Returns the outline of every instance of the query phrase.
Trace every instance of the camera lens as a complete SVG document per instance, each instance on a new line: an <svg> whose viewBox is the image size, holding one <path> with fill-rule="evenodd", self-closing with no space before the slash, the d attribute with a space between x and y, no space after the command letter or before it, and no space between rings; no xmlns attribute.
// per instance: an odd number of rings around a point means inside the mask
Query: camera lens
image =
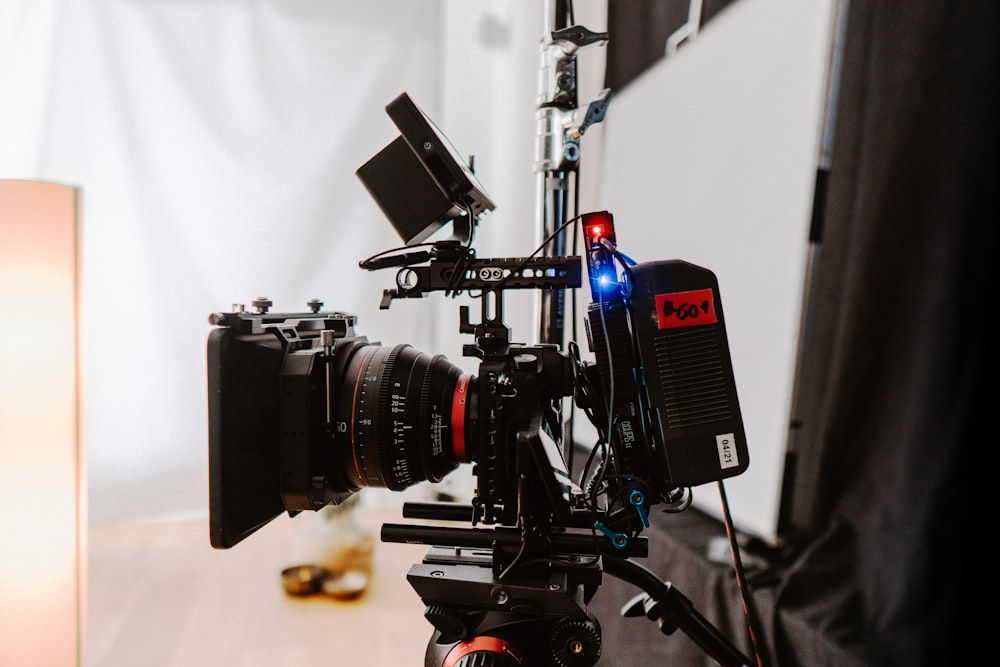
<svg viewBox="0 0 1000 667"><path fill-rule="evenodd" d="M442 356L422 353L405 344L389 347L370 344L352 348L331 396L336 417L334 425L334 443L342 473L354 487L375 486L397 491L423 481L437 482L467 459L465 452L465 428L472 378Z"/></svg>

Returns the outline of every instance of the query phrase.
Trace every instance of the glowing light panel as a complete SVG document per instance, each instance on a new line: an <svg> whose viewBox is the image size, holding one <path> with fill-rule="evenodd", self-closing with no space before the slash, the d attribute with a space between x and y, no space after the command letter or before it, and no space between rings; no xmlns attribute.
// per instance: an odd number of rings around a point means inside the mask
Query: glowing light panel
<svg viewBox="0 0 1000 667"><path fill-rule="evenodd" d="M66 185L25 181L0 180L0 293L5 297L0 312L0 665L80 665L83 585L86 570L83 565L85 521L79 415L77 347L77 189Z"/></svg>

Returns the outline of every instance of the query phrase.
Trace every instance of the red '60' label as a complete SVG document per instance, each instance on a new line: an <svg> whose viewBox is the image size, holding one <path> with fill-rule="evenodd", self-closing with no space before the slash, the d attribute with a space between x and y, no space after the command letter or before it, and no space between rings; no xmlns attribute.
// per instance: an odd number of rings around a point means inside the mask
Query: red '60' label
<svg viewBox="0 0 1000 667"><path fill-rule="evenodd" d="M662 329L692 326L717 323L717 317L714 305L714 296L712 288L688 291L660 294L656 295L655 300L657 311L658 327Z"/></svg>

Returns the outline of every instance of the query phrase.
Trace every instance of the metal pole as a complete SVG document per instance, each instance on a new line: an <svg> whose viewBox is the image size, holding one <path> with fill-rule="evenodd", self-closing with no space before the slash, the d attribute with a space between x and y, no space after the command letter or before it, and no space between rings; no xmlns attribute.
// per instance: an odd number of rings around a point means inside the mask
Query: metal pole
<svg viewBox="0 0 1000 667"><path fill-rule="evenodd" d="M563 132L562 117L576 106L575 85L575 62L570 73L565 63L563 50L553 42L552 33L565 27L565 16L558 16L557 2L547 0L544 4L543 31L540 49L540 67L536 119L535 170L537 174L536 191L536 225L540 243L551 235L565 220L568 195L568 181L560 153ZM565 290L543 290L538 293L539 342L564 344ZM561 234L542 251L548 255L566 255L565 235Z"/></svg>
<svg viewBox="0 0 1000 667"><path fill-rule="evenodd" d="M569 220L570 189L575 186L580 154L580 138L588 126L602 119L609 97L605 90L600 99L590 104L583 118L578 118L577 61L576 54L580 48L608 41L607 33L595 33L582 26L572 25L572 0L546 0L543 21L543 35L540 47L539 85L536 112L535 170L537 174L536 195L539 242L545 241ZM565 341L565 290L556 289L539 292L539 342L562 345ZM564 229L543 249L545 255L562 256L567 254L567 234Z"/></svg>

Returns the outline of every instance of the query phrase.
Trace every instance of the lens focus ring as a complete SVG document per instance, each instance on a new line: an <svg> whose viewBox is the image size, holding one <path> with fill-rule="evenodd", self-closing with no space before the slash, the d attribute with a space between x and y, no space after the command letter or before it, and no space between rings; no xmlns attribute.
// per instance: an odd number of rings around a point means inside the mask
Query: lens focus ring
<svg viewBox="0 0 1000 667"><path fill-rule="evenodd" d="M333 399L340 419L349 416L349 437L337 441L340 448L349 446L350 456L343 452L336 458L345 466L344 475L360 486L376 486L398 491L425 480L438 481L458 465L453 445L453 404L455 389L462 371L441 356L429 356L404 344L389 348L373 345L363 350L348 363Z"/></svg>

